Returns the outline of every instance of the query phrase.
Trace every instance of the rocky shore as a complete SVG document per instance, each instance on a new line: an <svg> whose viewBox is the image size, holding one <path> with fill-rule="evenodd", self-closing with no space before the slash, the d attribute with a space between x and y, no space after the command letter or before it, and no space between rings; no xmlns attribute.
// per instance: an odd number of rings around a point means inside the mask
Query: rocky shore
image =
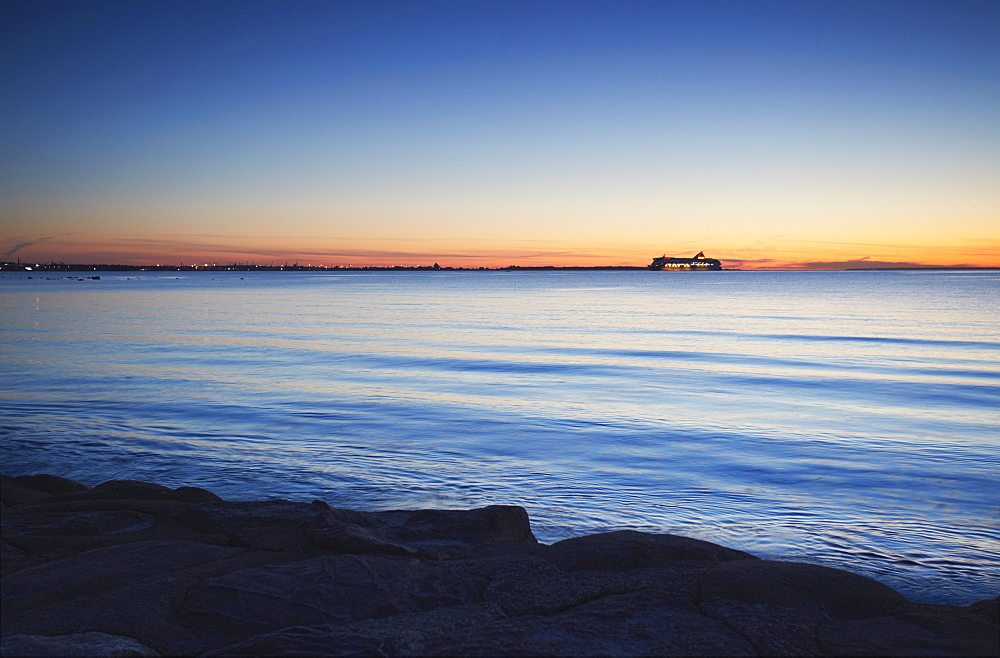
<svg viewBox="0 0 1000 658"><path fill-rule="evenodd" d="M524 508L503 505L463 511L434 510L362 512L333 508L322 502L228 502L203 489L116 480L92 487L51 475L2 477L2 655L587 655L998 655L1000 643L997 597L966 607L912 603L888 586L847 571L808 564L763 560L740 551L685 537L624 531L584 536L547 545L535 541Z"/></svg>

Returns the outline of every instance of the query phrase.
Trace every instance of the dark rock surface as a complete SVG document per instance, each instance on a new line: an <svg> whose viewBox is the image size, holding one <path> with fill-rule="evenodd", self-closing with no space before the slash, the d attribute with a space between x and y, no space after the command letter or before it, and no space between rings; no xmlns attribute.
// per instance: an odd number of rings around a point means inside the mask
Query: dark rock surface
<svg viewBox="0 0 1000 658"><path fill-rule="evenodd" d="M743 552L690 538L625 531L597 534L544 545L536 542L523 508L497 505L480 509L361 512L332 508L323 502L227 502L202 489L117 480L90 487L57 476L0 477L3 509L0 655L998 655L998 598L964 607L912 603L886 585L846 571L808 564L761 560Z"/></svg>

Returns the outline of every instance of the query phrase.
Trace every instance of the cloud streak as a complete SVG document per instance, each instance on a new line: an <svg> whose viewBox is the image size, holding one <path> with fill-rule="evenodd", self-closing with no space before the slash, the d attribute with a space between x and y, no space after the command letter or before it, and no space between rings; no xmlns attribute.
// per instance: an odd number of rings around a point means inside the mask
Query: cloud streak
<svg viewBox="0 0 1000 658"><path fill-rule="evenodd" d="M11 240L21 240L15 243L2 254L8 258L13 256L23 249L29 247L57 238L74 234L72 233L64 233L60 234L42 235L36 237L30 236L11 238Z"/></svg>
<svg viewBox="0 0 1000 658"><path fill-rule="evenodd" d="M788 264L782 269L823 270L868 269L910 269L914 268L933 269L966 268L972 265L966 264L932 265L926 263L898 261L885 261L871 260L869 256L849 260L837 261L806 261Z"/></svg>

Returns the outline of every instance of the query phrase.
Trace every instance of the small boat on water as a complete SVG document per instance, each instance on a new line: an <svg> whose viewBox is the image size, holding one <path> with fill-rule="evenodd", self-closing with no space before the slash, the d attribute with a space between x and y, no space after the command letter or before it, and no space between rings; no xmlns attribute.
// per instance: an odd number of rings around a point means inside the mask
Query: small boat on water
<svg viewBox="0 0 1000 658"><path fill-rule="evenodd" d="M687 258L669 257L665 255L655 258L648 267L650 270L722 270L721 262L719 260L705 257L703 250L691 258Z"/></svg>

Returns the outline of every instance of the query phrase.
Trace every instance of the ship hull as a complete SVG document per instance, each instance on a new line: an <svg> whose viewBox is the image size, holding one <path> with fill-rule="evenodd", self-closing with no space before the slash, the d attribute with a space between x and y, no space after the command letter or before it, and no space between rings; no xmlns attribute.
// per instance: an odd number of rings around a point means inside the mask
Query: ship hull
<svg viewBox="0 0 1000 658"><path fill-rule="evenodd" d="M663 257L654 259L652 263L648 266L648 269L658 271L717 271L722 270L721 262L715 259L705 258L671 258Z"/></svg>

